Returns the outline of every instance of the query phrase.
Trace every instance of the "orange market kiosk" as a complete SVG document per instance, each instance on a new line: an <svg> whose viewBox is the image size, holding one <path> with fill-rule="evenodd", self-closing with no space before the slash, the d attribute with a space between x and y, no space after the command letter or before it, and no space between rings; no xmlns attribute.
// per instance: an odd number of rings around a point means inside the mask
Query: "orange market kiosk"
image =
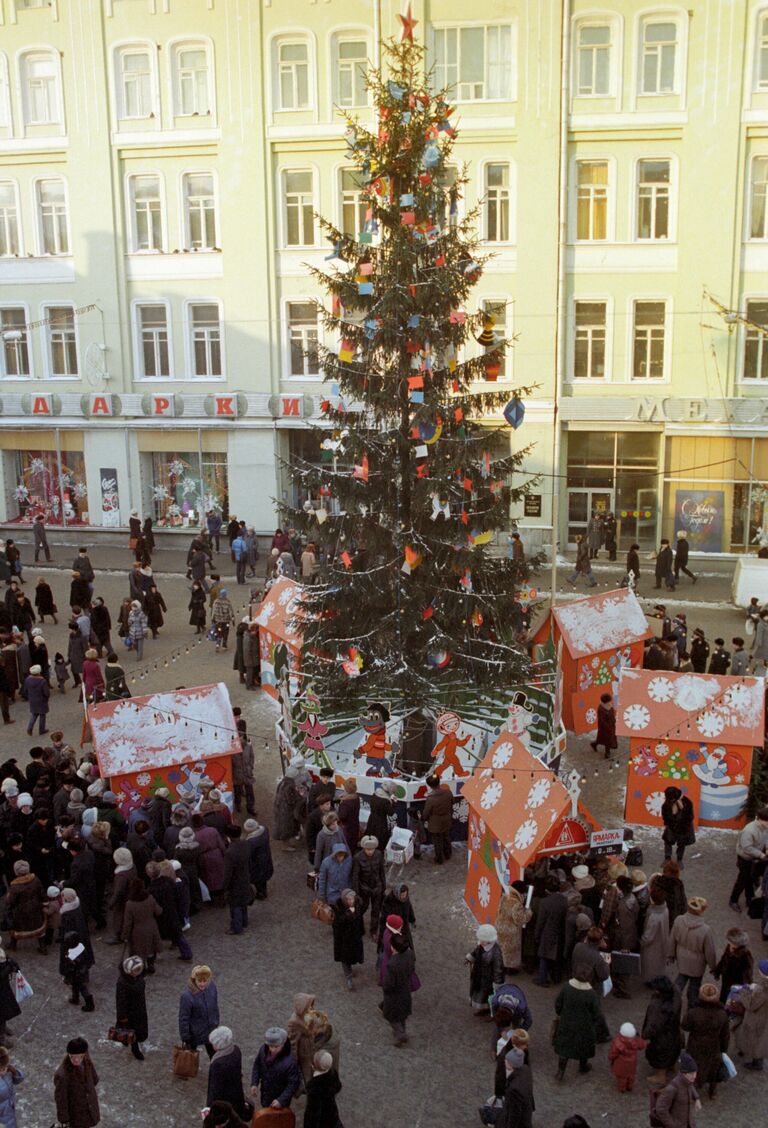
<svg viewBox="0 0 768 1128"><path fill-rule="evenodd" d="M661 810L666 786L676 786L693 801L697 825L720 828L741 828L746 820L741 811L748 793L754 747L761 747L764 739L765 680L758 678L630 669L622 671L617 710L617 734L629 737L630 745L625 810L626 823L662 827Z"/></svg>
<svg viewBox="0 0 768 1128"><path fill-rule="evenodd" d="M168 789L171 802L183 801L194 807L201 797L200 782L210 780L221 793L222 800L232 807L233 794L231 757L241 750L228 692L223 682L210 685L126 699L88 706L87 713L101 776L108 779L124 812L138 805L144 797L151 796L161 787Z"/></svg>
<svg viewBox="0 0 768 1128"><path fill-rule="evenodd" d="M615 700L621 669L642 666L645 639L652 635L646 617L634 593L628 589L620 589L561 604L553 609L555 644L561 681L562 720L567 730L580 734L592 732L597 726L597 710L602 693L611 692ZM552 618L549 614L534 635L534 644L543 645L549 639Z"/></svg>
<svg viewBox="0 0 768 1128"><path fill-rule="evenodd" d="M265 692L274 699L280 699L287 693L289 680L299 673L301 665L301 638L299 601L302 589L301 585L286 577L279 577L265 595L253 618L259 629L261 676L261 685Z"/></svg>

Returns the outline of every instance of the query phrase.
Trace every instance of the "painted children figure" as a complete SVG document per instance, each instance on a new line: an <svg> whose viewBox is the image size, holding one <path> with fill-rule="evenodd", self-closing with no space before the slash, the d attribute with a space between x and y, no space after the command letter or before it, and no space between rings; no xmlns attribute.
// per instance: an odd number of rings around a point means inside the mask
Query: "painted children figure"
<svg viewBox="0 0 768 1128"><path fill-rule="evenodd" d="M639 1037L633 1024L626 1022L621 1025L619 1033L613 1040L608 1055L612 1073L617 1080L619 1092L632 1092L636 1078L638 1053L649 1044L647 1040Z"/></svg>
<svg viewBox="0 0 768 1128"><path fill-rule="evenodd" d="M466 747L472 738L470 733L461 738L456 735L462 723L459 716L454 712L449 711L440 715L436 722L436 728L441 737L435 745L430 756L435 759L442 755L441 761L435 766L434 774L440 777L446 772L448 768L452 768L454 776L464 776L468 773L457 756L457 749Z"/></svg>

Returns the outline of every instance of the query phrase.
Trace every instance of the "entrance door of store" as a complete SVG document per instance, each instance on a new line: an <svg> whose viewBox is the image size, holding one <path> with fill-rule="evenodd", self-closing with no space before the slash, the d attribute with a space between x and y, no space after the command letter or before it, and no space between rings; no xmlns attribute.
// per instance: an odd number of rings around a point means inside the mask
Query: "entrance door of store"
<svg viewBox="0 0 768 1128"><path fill-rule="evenodd" d="M568 488L568 541L569 547L574 547L576 535L581 534L586 534L589 520L593 512L605 514L614 510L614 490L609 490Z"/></svg>

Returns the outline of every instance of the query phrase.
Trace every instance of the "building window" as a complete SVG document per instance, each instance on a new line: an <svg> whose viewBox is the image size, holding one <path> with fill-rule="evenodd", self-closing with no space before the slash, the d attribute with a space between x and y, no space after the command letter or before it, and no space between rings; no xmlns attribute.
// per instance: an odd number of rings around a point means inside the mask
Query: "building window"
<svg viewBox="0 0 768 1128"><path fill-rule="evenodd" d="M317 309L314 302L308 301L288 302L288 315L290 366L290 376L295 377L315 377L319 375L318 327Z"/></svg>
<svg viewBox="0 0 768 1128"><path fill-rule="evenodd" d="M7 127L11 125L10 85L9 81L8 62L6 56L0 51L0 126Z"/></svg>
<svg viewBox="0 0 768 1128"><path fill-rule="evenodd" d="M206 173L196 173L184 175L185 241L185 246L191 250L211 250L216 248L215 196L213 175Z"/></svg>
<svg viewBox="0 0 768 1128"><path fill-rule="evenodd" d="M211 79L208 50L204 44L187 44L176 46L174 50L175 96L175 116L205 116L211 113L212 100L211 95Z"/></svg>
<svg viewBox="0 0 768 1128"><path fill-rule="evenodd" d="M746 303L746 322L743 379L747 380L768 379L768 299L751 300Z"/></svg>
<svg viewBox="0 0 768 1128"><path fill-rule="evenodd" d="M130 196L132 216L132 252L159 251L164 249L160 187L160 180L158 176L149 175L130 177Z"/></svg>
<svg viewBox="0 0 768 1128"><path fill-rule="evenodd" d="M665 340L666 306L664 301L635 301L634 307L632 378L637 380L662 379L665 374Z"/></svg>
<svg viewBox="0 0 768 1128"><path fill-rule="evenodd" d="M678 28L676 22L668 21L646 20L642 26L641 89L641 94L652 95L660 95L675 93L678 43Z"/></svg>
<svg viewBox="0 0 768 1128"><path fill-rule="evenodd" d="M61 104L58 62L53 52L27 53L22 59L22 77L25 125L45 125L61 123Z"/></svg>
<svg viewBox="0 0 768 1128"><path fill-rule="evenodd" d="M577 240L592 241L603 241L607 239L608 195L608 163L603 161L577 161L577 211L576 236Z"/></svg>
<svg viewBox="0 0 768 1128"><path fill-rule="evenodd" d="M343 233L351 238L357 239L363 228L368 207L368 200L364 193L360 175L355 169L342 169L340 174L341 196L342 229Z"/></svg>
<svg viewBox="0 0 768 1128"><path fill-rule="evenodd" d="M151 459L154 508L154 517L157 524L164 527L179 527L191 524L190 513L197 517L214 508L225 516L228 491L227 455L223 453L203 452L201 467L199 452L159 452L146 456Z"/></svg>
<svg viewBox="0 0 768 1128"><path fill-rule="evenodd" d="M636 234L638 240L663 240L669 237L670 160L642 160L638 163L637 186L637 223Z"/></svg>
<svg viewBox="0 0 768 1128"><path fill-rule="evenodd" d="M15 183L9 182L0 182L0 257L18 255L20 251L17 198Z"/></svg>
<svg viewBox="0 0 768 1128"><path fill-rule="evenodd" d="M508 163L493 163L485 166L485 196L486 228L485 237L488 242L508 242L510 238L510 167Z"/></svg>
<svg viewBox="0 0 768 1128"><path fill-rule="evenodd" d="M307 40L282 40L277 42L277 108L282 111L300 110L310 108L309 58L309 46Z"/></svg>
<svg viewBox="0 0 768 1128"><path fill-rule="evenodd" d="M60 462L54 450L35 449L18 451L16 471L18 486L14 493L19 513L17 520L29 523L33 514L42 513L47 525L87 525L89 517L87 489L83 451L68 450L64 453Z"/></svg>
<svg viewBox="0 0 768 1128"><path fill-rule="evenodd" d="M578 29L577 92L579 96L606 96L610 94L611 30L611 25L581 24Z"/></svg>
<svg viewBox="0 0 768 1128"><path fill-rule="evenodd" d="M756 90L768 90L768 12L763 11L758 18L756 74Z"/></svg>
<svg viewBox="0 0 768 1128"><path fill-rule="evenodd" d="M434 33L434 84L437 89L448 88L450 95L460 101L497 100L510 100L513 96L513 78L515 62L512 56L512 29L510 25L490 25L492 26L453 27L435 28Z"/></svg>
<svg viewBox="0 0 768 1128"><path fill-rule="evenodd" d="M0 338L2 342L2 351L0 355L1 375L6 378L27 378L31 376L29 356L29 345L25 311L22 307L0 309Z"/></svg>
<svg viewBox="0 0 768 1128"><path fill-rule="evenodd" d="M311 170L284 170L283 175L283 194L285 202L285 226L287 246L310 246L315 244L315 232L313 186L313 175Z"/></svg>
<svg viewBox="0 0 768 1128"><path fill-rule="evenodd" d="M146 48L126 48L120 51L118 56L120 108L119 115L121 119L139 119L149 117L153 110L152 71L150 55Z"/></svg>
<svg viewBox="0 0 768 1128"><path fill-rule="evenodd" d="M768 238L768 156L754 157L751 164L750 233L750 238L764 240Z"/></svg>
<svg viewBox="0 0 768 1128"><path fill-rule="evenodd" d="M504 300L492 299L485 299L483 303L483 309L489 321L493 322L491 328L494 338L494 344L486 349L486 353L494 353L498 358L500 365L499 378L503 380L508 378L509 374L508 369L510 358L509 350L499 347L507 340L507 304Z"/></svg>
<svg viewBox="0 0 768 1128"><path fill-rule="evenodd" d="M74 312L71 306L47 307L46 316L48 323L46 327L49 365L49 373L51 377L76 377L79 372Z"/></svg>
<svg viewBox="0 0 768 1128"><path fill-rule="evenodd" d="M607 303L603 301L598 302L588 301L575 301L575 312L574 379L604 379L606 374Z"/></svg>
<svg viewBox="0 0 768 1128"><path fill-rule="evenodd" d="M201 378L217 378L223 375L221 348L221 331L220 310L216 303L202 303L190 305L190 313L193 362L193 376Z"/></svg>
<svg viewBox="0 0 768 1128"><path fill-rule="evenodd" d="M334 98L337 105L343 108L363 107L368 104L368 91L366 83L366 77L368 61L368 45L366 39L337 38L335 45L335 83Z"/></svg>
<svg viewBox="0 0 768 1128"><path fill-rule="evenodd" d="M146 378L168 378L170 374L167 311L164 304L148 304L138 306L137 311L141 345L141 377Z"/></svg>
<svg viewBox="0 0 768 1128"><path fill-rule="evenodd" d="M60 180L40 180L37 185L37 195L40 229L41 253L48 255L66 255L70 254L67 212L64 183Z"/></svg>

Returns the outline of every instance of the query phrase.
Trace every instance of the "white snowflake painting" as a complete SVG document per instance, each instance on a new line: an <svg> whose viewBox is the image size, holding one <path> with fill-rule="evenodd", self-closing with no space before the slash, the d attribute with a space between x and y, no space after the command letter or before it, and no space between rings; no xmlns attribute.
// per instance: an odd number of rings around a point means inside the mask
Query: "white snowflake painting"
<svg viewBox="0 0 768 1128"><path fill-rule="evenodd" d="M669 746L663 742L657 742L654 747L654 754L660 759L664 759L669 753Z"/></svg>
<svg viewBox="0 0 768 1128"><path fill-rule="evenodd" d="M516 849L524 849L530 846L535 839L538 831L537 822L533 817L529 818L518 827L514 837L514 845Z"/></svg>
<svg viewBox="0 0 768 1128"><path fill-rule="evenodd" d="M589 725L595 725L597 721L597 712L594 708L590 708L586 710L585 717L586 723Z"/></svg>
<svg viewBox="0 0 768 1128"><path fill-rule="evenodd" d="M709 702L718 695L720 687L716 679L692 675L685 675L676 679L674 683L674 703L679 707L687 711L697 711L706 707Z"/></svg>
<svg viewBox="0 0 768 1128"><path fill-rule="evenodd" d="M267 600L262 606L254 620L255 623L261 626L267 627L271 618L275 611L275 605L273 601Z"/></svg>
<svg viewBox="0 0 768 1128"><path fill-rule="evenodd" d="M280 606L285 607L290 604L294 596L294 592L292 586L286 585L280 592L278 598L278 602Z"/></svg>
<svg viewBox="0 0 768 1128"><path fill-rule="evenodd" d="M514 747L511 742L502 742L495 750L492 757L492 766L496 769L501 769L505 767L513 756L514 751Z"/></svg>
<svg viewBox="0 0 768 1128"><path fill-rule="evenodd" d="M502 791L502 784L498 781L492 780L485 788L480 798L480 805L482 809L488 810L494 807L498 802L501 797Z"/></svg>
<svg viewBox="0 0 768 1128"><path fill-rule="evenodd" d="M709 710L701 714L697 719L697 728L701 735L709 739L716 738L722 733L725 727L725 720L720 713Z"/></svg>
<svg viewBox="0 0 768 1128"><path fill-rule="evenodd" d="M481 906L486 909L489 904L491 892L490 883L487 877L484 876L480 878L478 885L478 899Z"/></svg>
<svg viewBox="0 0 768 1128"><path fill-rule="evenodd" d="M669 679L662 677L653 677L648 685L648 696L655 702L661 703L669 701L673 695L673 686Z"/></svg>
<svg viewBox="0 0 768 1128"><path fill-rule="evenodd" d="M548 797L551 790L551 780L544 778L534 781L529 791L525 806L531 809L539 808Z"/></svg>
<svg viewBox="0 0 768 1128"><path fill-rule="evenodd" d="M650 711L643 705L635 703L626 707L623 712L623 720L628 729L639 730L646 728L650 721Z"/></svg>
<svg viewBox="0 0 768 1128"><path fill-rule="evenodd" d="M469 805L467 799L461 799L457 805L455 805L453 813L456 820L461 823L467 823L469 815Z"/></svg>
<svg viewBox="0 0 768 1128"><path fill-rule="evenodd" d="M151 782L151 775L147 773L142 773L137 776L137 785L140 787L144 787L148 786Z"/></svg>
<svg viewBox="0 0 768 1128"><path fill-rule="evenodd" d="M657 817L661 817L661 808L665 800L664 792L658 791L652 793L645 798L645 806L650 815Z"/></svg>

